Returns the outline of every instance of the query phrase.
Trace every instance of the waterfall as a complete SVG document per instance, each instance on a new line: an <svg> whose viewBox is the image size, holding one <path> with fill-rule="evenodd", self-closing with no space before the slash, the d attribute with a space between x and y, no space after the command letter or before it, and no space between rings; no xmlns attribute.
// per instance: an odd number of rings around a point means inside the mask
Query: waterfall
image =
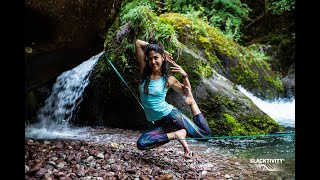
<svg viewBox="0 0 320 180"><path fill-rule="evenodd" d="M253 102L255 104L264 112L280 124L286 127L295 127L295 100L293 99L287 100L289 99L281 99L271 102L264 101L256 97L251 93L245 89L241 86L237 86L241 92L251 99Z"/></svg>
<svg viewBox="0 0 320 180"><path fill-rule="evenodd" d="M75 129L71 129L69 122L72 118L76 109L82 101L82 96L85 89L89 82L91 72L97 61L103 52L91 57L89 60L85 61L76 67L68 71L63 72L57 79L53 86L49 97L45 101L44 106L41 107L37 113L37 123L31 125L26 128L26 137L39 138L46 138L55 137L60 135L64 137L70 135L78 134Z"/></svg>

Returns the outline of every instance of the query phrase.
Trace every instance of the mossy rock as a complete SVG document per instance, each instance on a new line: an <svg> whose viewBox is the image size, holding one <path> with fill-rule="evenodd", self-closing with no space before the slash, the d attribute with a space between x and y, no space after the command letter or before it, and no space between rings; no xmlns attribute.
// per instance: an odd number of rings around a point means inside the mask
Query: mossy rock
<svg viewBox="0 0 320 180"><path fill-rule="evenodd" d="M280 125L254 105L251 100L239 91L236 84L241 84L250 90L254 88L266 97L271 96L279 87L274 85L274 77L266 64L254 59L245 49L225 37L214 28L207 26L193 26L192 21L179 14L166 14L158 16L147 5L130 9L123 7L127 11L122 11L122 18L116 18L108 32L105 44L105 55L113 64L124 78L134 94L138 97L139 73L138 64L135 59L134 43L136 38L146 40L150 37L156 37L161 41L169 52L173 53L176 62L184 68L189 75L194 96L214 135L243 135L274 132L283 129ZM142 110L129 89L123 83L105 58L101 58L94 70L92 83L98 90L102 110L108 112L113 104L119 105L129 103L132 109L137 110L136 114L130 111L131 118L112 119L107 113L103 113L104 124L134 129L140 127L147 128L149 125L145 118ZM182 103L182 96L171 90L167 96L167 101L181 110L191 118L191 110ZM124 113L129 110L120 105L116 111ZM169 29L158 29L164 25ZM180 75L174 75L180 80ZM135 15L139 12L139 16Z"/></svg>

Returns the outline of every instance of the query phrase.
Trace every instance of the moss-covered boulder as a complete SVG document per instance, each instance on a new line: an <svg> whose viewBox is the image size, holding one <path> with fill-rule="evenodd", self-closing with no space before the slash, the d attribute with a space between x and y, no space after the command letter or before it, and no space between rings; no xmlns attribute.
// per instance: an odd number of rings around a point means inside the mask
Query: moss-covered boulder
<svg viewBox="0 0 320 180"><path fill-rule="evenodd" d="M262 111L246 96L241 92L239 90L236 85L212 69L209 77L205 77L196 72L196 68L190 68L187 72L193 74L192 84L194 96L211 129L212 129L213 135L227 135L234 136L238 135L259 134L274 132L283 128L280 125ZM167 101L180 109L190 117L193 116L189 107L184 105L182 96L172 90L168 92ZM180 63L187 64L189 65L186 67L196 67L201 58L193 53L185 46L181 51L181 59Z"/></svg>
<svg viewBox="0 0 320 180"><path fill-rule="evenodd" d="M283 88L280 77L272 71L267 62L254 55L251 50L239 45L221 33L219 29L215 28L200 20L191 19L181 14L175 13L167 13L159 16L162 22L170 24L174 29L177 32L178 40L203 58L208 66L210 66L220 74L224 76L234 83L241 85L257 96L264 99L275 99L283 96Z"/></svg>
<svg viewBox="0 0 320 180"><path fill-rule="evenodd" d="M213 28L204 25L207 29L202 29L209 33L199 36L197 26L193 26L193 21L178 14L165 14L159 16L153 12L151 6L145 5L131 8L133 2L123 6L120 15L109 29L105 43L105 56L101 57L93 72L91 88L99 99L102 118L105 124L134 129L144 127L149 125L135 97L139 97L138 90L138 85L140 81L138 64L135 59L134 43L137 38L146 40L151 37L157 38L162 42L168 51L174 54L174 60L188 72L194 96L202 112L206 118L212 130L214 135L243 135L275 132L282 129L280 125L254 105L251 100L240 92L234 82L241 84L251 90L255 88L261 93L268 96L279 88L274 77L267 64L254 58L246 49L229 40ZM190 109L182 104L182 96L170 90L166 100L191 117ZM108 113L111 109L122 115L117 118L112 118ZM127 82L122 82L119 76L112 67L113 65ZM182 27L174 24L174 18L177 24L185 22ZM190 29L186 32L180 30L186 28ZM180 79L179 75L175 76Z"/></svg>

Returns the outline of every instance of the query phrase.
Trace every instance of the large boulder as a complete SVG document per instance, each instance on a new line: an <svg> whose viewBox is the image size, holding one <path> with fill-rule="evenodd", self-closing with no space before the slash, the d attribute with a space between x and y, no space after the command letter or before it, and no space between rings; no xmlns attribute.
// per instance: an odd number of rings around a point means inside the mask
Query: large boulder
<svg viewBox="0 0 320 180"><path fill-rule="evenodd" d="M116 18L116 20L109 30L105 43L104 55L99 60L92 73L92 78L90 86L85 94L92 98L85 98L83 106L98 110L85 113L79 112L87 116L80 116L75 122L81 124L98 122L101 124L133 129L145 129L150 125L145 118L142 108L134 97L139 97L138 86L140 82L138 64L135 59L134 43L137 38L146 40L148 34L159 38L165 45L166 49L174 54L175 61L185 69L188 73L191 81L192 91L199 106L213 132L213 135L242 135L266 133L271 133L283 129L280 125L270 117L259 109L250 99L240 92L235 84L219 73L199 51L194 51L199 47L190 43L186 44L179 41L182 37L176 34L171 25L159 20L155 14L146 7L137 7L134 9L127 8L128 11L122 11L122 18ZM167 101L180 109L191 118L192 116L189 107L183 105L183 97L172 90L168 92ZM264 79L264 75L271 77L268 73L269 69L258 69L261 68L268 68L266 63L259 65L259 61L250 60L255 64L254 68L261 73L259 78ZM130 89L122 82L119 76L112 67L112 65L117 69L125 80ZM239 61L235 61L237 68L242 69L242 64L248 68L248 64L244 64ZM166 27L164 33L154 27ZM153 22L152 26L146 26L146 22ZM134 16L139 12L140 16ZM246 82L246 76L242 76ZM220 51L221 55L223 55L223 51ZM209 56L214 56L207 52ZM181 78L178 74L176 78ZM190 36L197 33L193 32ZM89 118L91 122L87 122Z"/></svg>

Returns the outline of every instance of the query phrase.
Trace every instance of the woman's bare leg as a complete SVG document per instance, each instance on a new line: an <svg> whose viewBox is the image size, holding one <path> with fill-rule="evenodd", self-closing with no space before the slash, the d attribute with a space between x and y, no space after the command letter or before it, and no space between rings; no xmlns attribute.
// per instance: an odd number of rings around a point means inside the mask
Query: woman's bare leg
<svg viewBox="0 0 320 180"><path fill-rule="evenodd" d="M185 139L187 134L187 131L184 129L180 129L180 130L173 132L167 134L167 135L170 140L175 139L176 139L180 142L184 149L184 153L186 158L190 158L190 151L187 143Z"/></svg>
<svg viewBox="0 0 320 180"><path fill-rule="evenodd" d="M195 116L200 113L201 113L201 112L196 102L193 97L191 90L188 86L184 86L184 90L186 97L185 101L183 102L187 105L190 106L193 116Z"/></svg>
<svg viewBox="0 0 320 180"><path fill-rule="evenodd" d="M187 130L185 129L181 129L179 130L174 132L168 133L167 134L169 140L178 139L178 140L182 145L184 149L185 158L191 158L191 157L193 154L189 149L188 145L185 139L187 136ZM201 112L196 102L195 101L191 92L191 90L188 86L184 86L184 90L186 97L184 101L184 103L189 106L190 106L193 116L195 116L201 113Z"/></svg>

